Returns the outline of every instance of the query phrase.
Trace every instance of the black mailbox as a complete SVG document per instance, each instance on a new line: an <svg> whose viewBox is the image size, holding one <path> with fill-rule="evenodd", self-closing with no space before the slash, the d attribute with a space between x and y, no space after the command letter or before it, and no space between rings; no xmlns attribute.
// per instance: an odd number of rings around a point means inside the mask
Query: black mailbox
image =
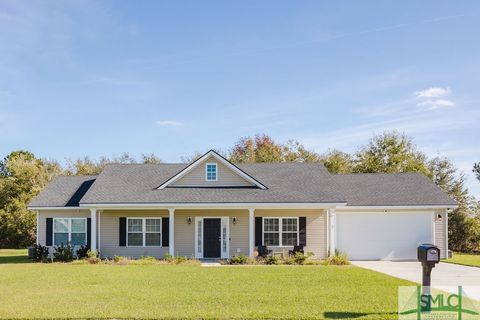
<svg viewBox="0 0 480 320"><path fill-rule="evenodd" d="M422 287L423 285L422 295L430 296L431 276L431 272L435 265L440 262L440 249L434 245L430 244L421 244L417 249L417 259L421 262L422 266ZM422 306L422 311L431 311L430 299L428 297L428 303L426 306Z"/></svg>
<svg viewBox="0 0 480 320"><path fill-rule="evenodd" d="M421 244L417 249L417 257L420 262L432 265L432 267L439 262L440 262L440 249L434 245L430 244Z"/></svg>

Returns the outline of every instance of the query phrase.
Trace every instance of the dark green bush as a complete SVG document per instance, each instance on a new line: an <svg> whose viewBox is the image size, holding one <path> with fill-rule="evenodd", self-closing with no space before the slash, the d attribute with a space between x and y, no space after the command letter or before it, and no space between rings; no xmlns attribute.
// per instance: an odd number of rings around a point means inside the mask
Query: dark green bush
<svg viewBox="0 0 480 320"><path fill-rule="evenodd" d="M55 261L64 262L69 262L73 260L74 260L74 249L72 245L70 244L66 244L68 245L61 244L63 245L56 246L54 247L55 253L54 251L53 256Z"/></svg>
<svg viewBox="0 0 480 320"><path fill-rule="evenodd" d="M88 257L88 253L89 249L86 245L81 245L79 249L77 249L76 253L76 257L79 259L83 259Z"/></svg>
<svg viewBox="0 0 480 320"><path fill-rule="evenodd" d="M49 252L49 248L45 246L43 246L39 244L35 244L31 247L33 247L33 260L34 260L38 262L47 262L48 260Z"/></svg>

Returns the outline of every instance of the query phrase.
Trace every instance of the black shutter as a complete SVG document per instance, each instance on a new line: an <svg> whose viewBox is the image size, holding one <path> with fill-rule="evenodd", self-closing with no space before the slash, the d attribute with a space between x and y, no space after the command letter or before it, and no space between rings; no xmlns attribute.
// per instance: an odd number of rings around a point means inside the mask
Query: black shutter
<svg viewBox="0 0 480 320"><path fill-rule="evenodd" d="M299 217L299 245L307 246L306 240L307 234L306 221L306 217Z"/></svg>
<svg viewBox="0 0 480 320"><path fill-rule="evenodd" d="M127 218L123 217L120 217L119 220L119 246L124 247L126 246L126 240L127 222Z"/></svg>
<svg viewBox="0 0 480 320"><path fill-rule="evenodd" d="M53 218L46 218L46 246L52 246L53 238Z"/></svg>
<svg viewBox="0 0 480 320"><path fill-rule="evenodd" d="M262 226L262 217L255 217L255 244L256 246L260 246L263 245L262 242L262 231L263 233Z"/></svg>
<svg viewBox="0 0 480 320"><path fill-rule="evenodd" d="M169 218L164 218L166 217L162 218L162 246L165 247L169 246Z"/></svg>
<svg viewBox="0 0 480 320"><path fill-rule="evenodd" d="M91 218L87 218L87 246L90 250L91 246L91 229L92 231L91 224Z"/></svg>

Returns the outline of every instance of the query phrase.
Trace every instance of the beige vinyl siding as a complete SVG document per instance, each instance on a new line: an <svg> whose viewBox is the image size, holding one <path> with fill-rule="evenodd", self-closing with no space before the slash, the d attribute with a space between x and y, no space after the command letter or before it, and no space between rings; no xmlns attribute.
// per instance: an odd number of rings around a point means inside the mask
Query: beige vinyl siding
<svg viewBox="0 0 480 320"><path fill-rule="evenodd" d="M255 211L255 217L306 217L307 235L305 251L314 253L314 258L321 259L327 257L327 214L325 210L316 209L280 209L272 210L260 209ZM281 248L272 248L278 251L288 251L291 247L285 247Z"/></svg>
<svg viewBox="0 0 480 320"><path fill-rule="evenodd" d="M226 166L222 163L218 162L212 155L196 167L178 180L171 184L171 186L252 186L253 184L249 182ZM217 181L206 181L205 171L206 167L206 163L217 163Z"/></svg>
<svg viewBox="0 0 480 320"><path fill-rule="evenodd" d="M64 210L38 210L38 242L42 245L46 245L46 219L49 218L90 218L90 210L82 210L78 209L71 210L68 209Z"/></svg>
<svg viewBox="0 0 480 320"><path fill-rule="evenodd" d="M114 255L125 256L134 258L138 258L142 256L153 256L159 258L163 258L166 252L168 254L168 247L127 247L119 246L119 221L120 217L168 217L168 210L121 210L117 211L113 210L106 210L100 213L100 230L99 249L102 257L108 257L112 258Z"/></svg>
<svg viewBox="0 0 480 320"><path fill-rule="evenodd" d="M230 241L229 245L230 251L230 256L241 255L248 255L249 246L248 239L249 230L248 225L248 210L235 210L175 210L174 228L175 230L175 240L174 247L175 255L191 257L195 257L195 217L229 217L229 221ZM192 223L188 225L188 218L192 217ZM233 224L233 217L237 218L236 224Z"/></svg>
<svg viewBox="0 0 480 320"><path fill-rule="evenodd" d="M439 247L441 251L441 258L447 258L448 251L447 244L447 239L448 235L446 233L446 222L448 218L447 215L447 211L445 210L436 210L435 212L434 233L435 245ZM438 215L441 215L442 219L438 219Z"/></svg>

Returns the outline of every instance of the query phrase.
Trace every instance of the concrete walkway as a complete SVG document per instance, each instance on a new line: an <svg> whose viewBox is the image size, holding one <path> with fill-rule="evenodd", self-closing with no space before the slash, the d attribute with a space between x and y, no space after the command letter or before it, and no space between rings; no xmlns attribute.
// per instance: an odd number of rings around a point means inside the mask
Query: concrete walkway
<svg viewBox="0 0 480 320"><path fill-rule="evenodd" d="M464 286L465 292L472 298L480 301L480 268L459 265L447 263L438 263L432 271L432 286L438 289L448 292L456 293L456 287L460 285ZM364 268L387 274L399 278L418 283L422 282L422 268L420 262L403 262L381 261L352 261L352 264Z"/></svg>

